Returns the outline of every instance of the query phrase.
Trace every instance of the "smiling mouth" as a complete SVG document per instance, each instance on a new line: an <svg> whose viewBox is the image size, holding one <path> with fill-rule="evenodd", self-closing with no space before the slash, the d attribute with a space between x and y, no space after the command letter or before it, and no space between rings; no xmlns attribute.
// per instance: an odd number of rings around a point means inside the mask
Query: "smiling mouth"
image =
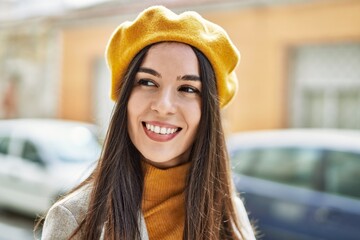
<svg viewBox="0 0 360 240"><path fill-rule="evenodd" d="M142 122L143 125L147 130L157 134L164 135L168 135L173 134L177 132L181 131L182 128L173 128L163 127L155 125L150 124L148 123Z"/></svg>

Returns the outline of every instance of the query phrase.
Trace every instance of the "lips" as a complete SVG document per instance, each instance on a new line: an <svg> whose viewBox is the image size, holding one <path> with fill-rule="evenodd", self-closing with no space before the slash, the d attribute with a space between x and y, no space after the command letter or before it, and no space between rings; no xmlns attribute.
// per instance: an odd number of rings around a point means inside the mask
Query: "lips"
<svg viewBox="0 0 360 240"><path fill-rule="evenodd" d="M146 134L152 140L161 142L168 141L172 139L180 132L182 128L171 125L166 125L158 123L152 122L142 122L143 127Z"/></svg>

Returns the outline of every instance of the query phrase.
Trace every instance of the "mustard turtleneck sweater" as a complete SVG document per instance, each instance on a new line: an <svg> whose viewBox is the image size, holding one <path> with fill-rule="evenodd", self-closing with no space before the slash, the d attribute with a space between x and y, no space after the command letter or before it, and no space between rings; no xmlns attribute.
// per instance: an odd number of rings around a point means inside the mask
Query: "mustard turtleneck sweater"
<svg viewBox="0 0 360 240"><path fill-rule="evenodd" d="M144 161L142 161L142 165L144 173L144 187L142 209L146 224L149 237L150 240L153 239L160 240L162 239L173 240L183 239L183 234L185 219L184 192L187 172L190 166L190 162L168 169L159 169Z"/></svg>

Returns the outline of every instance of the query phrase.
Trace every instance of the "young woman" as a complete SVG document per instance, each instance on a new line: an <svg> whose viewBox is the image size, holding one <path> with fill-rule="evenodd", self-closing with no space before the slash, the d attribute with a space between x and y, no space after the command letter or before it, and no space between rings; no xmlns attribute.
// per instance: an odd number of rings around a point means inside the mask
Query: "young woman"
<svg viewBox="0 0 360 240"><path fill-rule="evenodd" d="M232 98L235 93L237 85L234 69L239 59L239 53L222 28L204 19L196 12L188 12L178 15L161 6L155 6L145 10L132 22L126 22L119 26L111 37L106 51L108 64L112 77L111 97L116 103L101 157L95 170L88 179L52 207L47 214L42 233L42 239L185 239L189 240L218 239L255 239L244 206L232 187L228 159L221 122L220 111Z"/></svg>

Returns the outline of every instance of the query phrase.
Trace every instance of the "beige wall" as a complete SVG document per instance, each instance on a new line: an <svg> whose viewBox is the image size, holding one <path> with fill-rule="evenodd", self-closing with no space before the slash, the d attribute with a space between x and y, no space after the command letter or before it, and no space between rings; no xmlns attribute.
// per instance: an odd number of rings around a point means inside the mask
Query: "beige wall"
<svg viewBox="0 0 360 240"><path fill-rule="evenodd" d="M65 29L62 35L63 41L63 46L61 86L59 113L59 118L79 120L91 122L93 114L92 111L92 102L91 104L92 94L93 70L96 58L103 57L108 38L113 30L113 27L93 27L89 28L73 28Z"/></svg>
<svg viewBox="0 0 360 240"><path fill-rule="evenodd" d="M227 130L232 132L236 131L278 128L287 127L287 77L288 54L292 47L312 43L326 43L355 41L360 42L360 1L356 0L330 1L331 0L318 3L272 7L263 7L248 9L244 8L215 12L201 12L205 17L219 24L225 28L241 52L242 58L241 63L237 69L240 86L239 92L235 99L224 112ZM102 56L105 49L105 45L113 27L101 27L88 29L65 29L63 34L64 48L63 63L62 90L59 117L91 121L91 68L94 57Z"/></svg>
<svg viewBox="0 0 360 240"><path fill-rule="evenodd" d="M225 27L242 53L242 60L237 72L240 83L240 90L234 102L225 112L226 117L230 123L230 131L276 128L282 128L287 126L287 80L288 54L291 47L312 43L323 43L356 41L360 42L360 1L324 1L323 3L313 4L294 5L285 7L261 8L221 13L206 14L207 17Z"/></svg>

